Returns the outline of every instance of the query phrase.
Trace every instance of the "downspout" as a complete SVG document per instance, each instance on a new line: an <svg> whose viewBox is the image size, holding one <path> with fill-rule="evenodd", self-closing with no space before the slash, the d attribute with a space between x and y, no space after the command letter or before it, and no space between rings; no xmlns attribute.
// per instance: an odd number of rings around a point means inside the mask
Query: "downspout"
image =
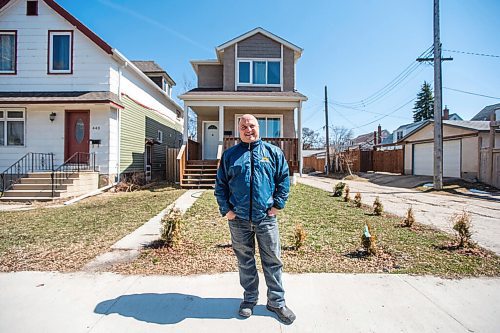
<svg viewBox="0 0 500 333"><path fill-rule="evenodd" d="M118 136L117 145L117 177L116 182L120 182L121 178L121 167L120 163L121 159L121 113L120 109L117 109ZM124 64L119 66L118 71L119 76L118 79L118 97L121 102L122 100L122 89L121 85L122 77L122 69L127 67L129 63L125 62L124 63Z"/></svg>

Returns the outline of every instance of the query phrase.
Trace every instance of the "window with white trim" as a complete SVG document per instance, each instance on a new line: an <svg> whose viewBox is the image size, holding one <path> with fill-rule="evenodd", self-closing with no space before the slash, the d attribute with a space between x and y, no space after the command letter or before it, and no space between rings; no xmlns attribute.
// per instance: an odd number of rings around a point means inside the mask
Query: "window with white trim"
<svg viewBox="0 0 500 333"><path fill-rule="evenodd" d="M158 130L157 135L157 140L159 143L163 143L163 132L160 130Z"/></svg>
<svg viewBox="0 0 500 333"><path fill-rule="evenodd" d="M282 116L271 115L267 116L268 115L257 115L256 117L258 121L259 125L259 134L261 138L278 138L282 137ZM236 123L235 125L236 129L235 133L239 133L239 127L238 129L239 122L241 117L239 115L236 119Z"/></svg>
<svg viewBox="0 0 500 333"><path fill-rule="evenodd" d="M398 141L402 139L403 137L403 131L398 131L397 134L397 139Z"/></svg>
<svg viewBox="0 0 500 333"><path fill-rule="evenodd" d="M73 59L72 50L72 40L73 36L72 31L49 31L49 73L54 74L70 74L72 71L72 57Z"/></svg>
<svg viewBox="0 0 500 333"><path fill-rule="evenodd" d="M16 31L0 31L0 74L14 74L16 71L16 58L17 40Z"/></svg>
<svg viewBox="0 0 500 333"><path fill-rule="evenodd" d="M25 113L24 110L0 109L0 146L23 146L24 144Z"/></svg>
<svg viewBox="0 0 500 333"><path fill-rule="evenodd" d="M279 86L281 83L281 61L261 60L238 60L238 84L243 85L272 85Z"/></svg>

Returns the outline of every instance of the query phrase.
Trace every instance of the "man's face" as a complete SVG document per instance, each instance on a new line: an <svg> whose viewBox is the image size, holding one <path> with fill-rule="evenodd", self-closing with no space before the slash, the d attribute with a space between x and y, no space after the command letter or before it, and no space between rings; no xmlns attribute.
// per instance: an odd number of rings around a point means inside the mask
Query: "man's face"
<svg viewBox="0 0 500 333"><path fill-rule="evenodd" d="M240 119L239 126L240 139L246 143L251 143L257 141L259 138L259 125L257 119L253 116L249 115L245 115Z"/></svg>

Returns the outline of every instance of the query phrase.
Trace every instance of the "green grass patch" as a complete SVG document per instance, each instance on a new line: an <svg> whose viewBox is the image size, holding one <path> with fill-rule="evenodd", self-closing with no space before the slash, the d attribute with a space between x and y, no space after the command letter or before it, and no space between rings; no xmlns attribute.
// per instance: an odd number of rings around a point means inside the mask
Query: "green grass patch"
<svg viewBox="0 0 500 333"><path fill-rule="evenodd" d="M305 185L300 184L293 187L286 207L278 216L283 251L282 256L285 272L301 273L310 272L389 273L429 274L447 277L486 276L500 276L500 258L494 254L481 248L470 250L447 250L445 245L454 242L454 236L417 223L412 229L399 226L403 218L389 215L373 216L371 207L356 208L353 203L345 203L342 198L333 198L330 193ZM192 274L237 271L236 260L230 246L230 236L226 219L219 216L217 205L212 191L207 191L202 196L185 215L182 232L182 244L175 248L153 248L145 250L137 260L131 263L116 266L114 270L123 273L158 274ZM377 238L378 254L374 256L360 256L362 230L366 222L369 222ZM299 250L295 250L293 237L296 224L302 224L307 234L305 244Z"/></svg>
<svg viewBox="0 0 500 333"><path fill-rule="evenodd" d="M179 197L185 191L164 187L158 187L135 192L123 193L108 193L87 199L79 203L69 206L54 208L40 208L28 211L0 212L0 271L39 270L49 270L72 271L80 269L89 261L98 255L108 251L111 245L146 222Z"/></svg>

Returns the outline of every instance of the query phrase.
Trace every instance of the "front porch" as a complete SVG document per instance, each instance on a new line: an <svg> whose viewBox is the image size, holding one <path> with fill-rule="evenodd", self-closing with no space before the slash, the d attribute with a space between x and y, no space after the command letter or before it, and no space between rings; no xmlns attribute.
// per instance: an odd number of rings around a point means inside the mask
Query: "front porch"
<svg viewBox="0 0 500 333"><path fill-rule="evenodd" d="M269 92L265 93L235 92L204 92L192 91L179 97L184 100L184 131L183 144L177 158L179 165L179 182L182 187L213 187L215 180L215 171L224 150L240 142L238 126L239 118L245 114L253 114L259 120L260 134L263 141L269 142L281 148L287 160L291 174L301 171L301 136L302 132L301 121L301 104L305 97L297 93ZM189 108L197 115L196 126L193 126L193 121L189 119ZM199 170L193 175L193 168L206 169L206 172ZM196 135L188 133L191 123L191 130L196 130Z"/></svg>

